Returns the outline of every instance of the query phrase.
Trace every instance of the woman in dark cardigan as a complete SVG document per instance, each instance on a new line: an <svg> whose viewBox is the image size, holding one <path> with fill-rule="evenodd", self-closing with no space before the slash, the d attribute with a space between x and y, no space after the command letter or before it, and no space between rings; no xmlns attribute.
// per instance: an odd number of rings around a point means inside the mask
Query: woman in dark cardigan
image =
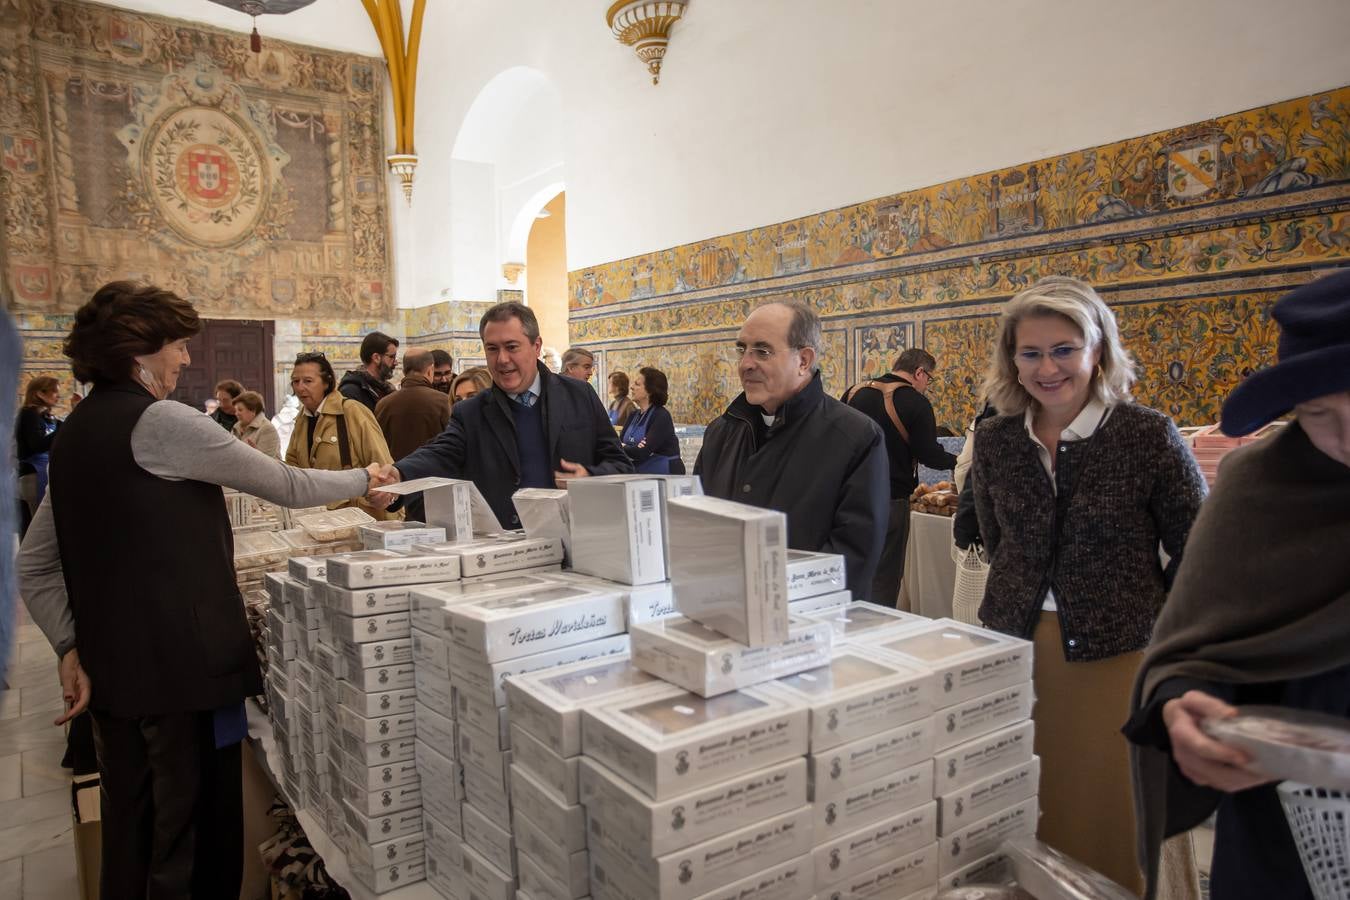
<svg viewBox="0 0 1350 900"><path fill-rule="evenodd" d="M1150 876L1157 870L1158 846L1165 836L1192 829L1217 809L1210 896L1215 900L1311 900L1312 895L1271 776L1253 770L1242 752L1210 739L1200 730L1203 719L1235 716L1241 704L1261 704L1316 711L1350 720L1350 513L1350 272L1313 281L1276 303L1273 314L1281 328L1278 365L1254 374L1235 390L1223 408L1222 429L1232 435L1248 434L1292 409L1296 420L1280 431L1225 458L1218 483L1193 530L1172 596L1158 623L1133 695L1134 714L1125 731L1136 747L1133 762L1140 816L1140 856ZM1147 897L1155 896L1156 878L1152 877Z"/></svg>
<svg viewBox="0 0 1350 900"><path fill-rule="evenodd" d="M629 418L621 434L621 444L639 473L660 474L685 474L685 469L680 454L679 442L674 430L673 418L665 407L668 396L668 379L661 370L644 366L631 381L632 397L637 409Z"/></svg>
<svg viewBox="0 0 1350 900"><path fill-rule="evenodd" d="M979 531L992 564L979 618L986 627L1035 641L1036 751L1042 759L1040 838L1136 892L1143 886L1133 849L1133 818L1127 746L1118 729L1128 709L1130 687L1206 489L1197 465L1170 418L1130 402L1135 374L1111 311L1089 285L1071 278L1049 277L1013 298L1003 311L984 390L1000 414L978 426L972 470ZM1159 559L1160 543L1171 559L1165 570Z"/></svg>

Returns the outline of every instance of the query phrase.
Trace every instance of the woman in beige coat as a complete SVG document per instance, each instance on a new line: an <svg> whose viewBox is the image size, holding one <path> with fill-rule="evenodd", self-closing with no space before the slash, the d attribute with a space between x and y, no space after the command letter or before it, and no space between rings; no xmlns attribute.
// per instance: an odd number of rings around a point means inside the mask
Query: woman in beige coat
<svg viewBox="0 0 1350 900"><path fill-rule="evenodd" d="M235 437L273 458L280 457L279 436L275 428L265 415L263 398L259 393L252 391L244 391L233 401L237 420L232 430Z"/></svg>
<svg viewBox="0 0 1350 900"><path fill-rule="evenodd" d="M285 458L286 463L293 466L337 471L377 463L389 466L393 461L382 432L373 414L361 403L344 398L336 389L337 381L332 365L323 354L306 352L297 355L292 377L292 389L301 404L301 415L297 417ZM330 507L356 506L377 519L400 519L402 514L376 509L362 498Z"/></svg>

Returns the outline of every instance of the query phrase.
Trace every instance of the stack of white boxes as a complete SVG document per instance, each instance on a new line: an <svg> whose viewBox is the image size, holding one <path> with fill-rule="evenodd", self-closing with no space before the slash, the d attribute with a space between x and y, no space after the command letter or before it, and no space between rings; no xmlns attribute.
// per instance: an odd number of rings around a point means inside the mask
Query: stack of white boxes
<svg viewBox="0 0 1350 900"><path fill-rule="evenodd" d="M506 681L513 759L512 795L514 804L514 824L521 890L532 900L571 900L589 895L588 840L580 810L581 710L608 700L665 687L659 680L634 667L627 653L517 675Z"/></svg>
<svg viewBox="0 0 1350 900"><path fill-rule="evenodd" d="M453 582L459 578L459 557L415 547L404 549L373 549L328 559L325 609L332 643L319 651L332 670L332 680L323 682L325 691L337 690L337 703L325 703L325 729L330 735L329 764L345 827L328 817L336 839L344 846L352 874L376 894L425 879L421 778L415 760L415 685L409 608L412 586ZM400 529L379 528L365 533L367 544L398 534Z"/></svg>
<svg viewBox="0 0 1350 900"><path fill-rule="evenodd" d="M290 579L285 574L267 574L264 582L270 605L266 613L266 642L268 662L266 673L265 690L276 750L281 768L276 774L283 794L294 807L300 804L302 795L298 761L299 741L295 719L295 682L298 671L296 632L299 625L291 618L285 599L285 588Z"/></svg>
<svg viewBox="0 0 1350 900"><path fill-rule="evenodd" d="M1039 759L1032 754L1033 732L1032 643L947 619L940 619L892 632L875 631L861 643L886 657L930 670L934 681L934 793L937 801L939 878L944 887L990 880L998 863L997 848L1007 839L1035 834L1038 810Z"/></svg>
<svg viewBox="0 0 1350 900"><path fill-rule="evenodd" d="M805 899L813 894L814 874L810 861L813 811L807 796L806 760L809 716L805 705L756 684L829 662L831 626L788 613L785 523L781 514L703 497L670 499L666 516L674 600L681 616L632 624L633 664L669 683L584 708L579 790L588 820L591 895L596 898L701 900L705 898L766 896ZM828 570L832 559L815 560Z"/></svg>

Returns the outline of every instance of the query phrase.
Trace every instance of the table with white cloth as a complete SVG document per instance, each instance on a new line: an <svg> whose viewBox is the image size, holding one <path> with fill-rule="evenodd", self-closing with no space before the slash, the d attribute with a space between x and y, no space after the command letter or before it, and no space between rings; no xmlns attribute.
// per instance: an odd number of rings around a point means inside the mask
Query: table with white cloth
<svg viewBox="0 0 1350 900"><path fill-rule="evenodd" d="M904 575L900 590L898 608L934 618L951 616L956 569L951 550L953 543L953 519L950 517L911 511Z"/></svg>

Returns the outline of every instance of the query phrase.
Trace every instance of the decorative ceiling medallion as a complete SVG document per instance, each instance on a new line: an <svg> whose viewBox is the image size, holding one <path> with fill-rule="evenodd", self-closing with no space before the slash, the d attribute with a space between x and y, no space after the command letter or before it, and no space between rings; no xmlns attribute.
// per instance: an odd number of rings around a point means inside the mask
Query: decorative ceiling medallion
<svg viewBox="0 0 1350 900"><path fill-rule="evenodd" d="M670 30L683 15L687 4L686 0L620 0L610 7L607 13L606 20L616 38L625 45L632 46L639 59L647 65L654 85L659 82L661 66L668 46Z"/></svg>

